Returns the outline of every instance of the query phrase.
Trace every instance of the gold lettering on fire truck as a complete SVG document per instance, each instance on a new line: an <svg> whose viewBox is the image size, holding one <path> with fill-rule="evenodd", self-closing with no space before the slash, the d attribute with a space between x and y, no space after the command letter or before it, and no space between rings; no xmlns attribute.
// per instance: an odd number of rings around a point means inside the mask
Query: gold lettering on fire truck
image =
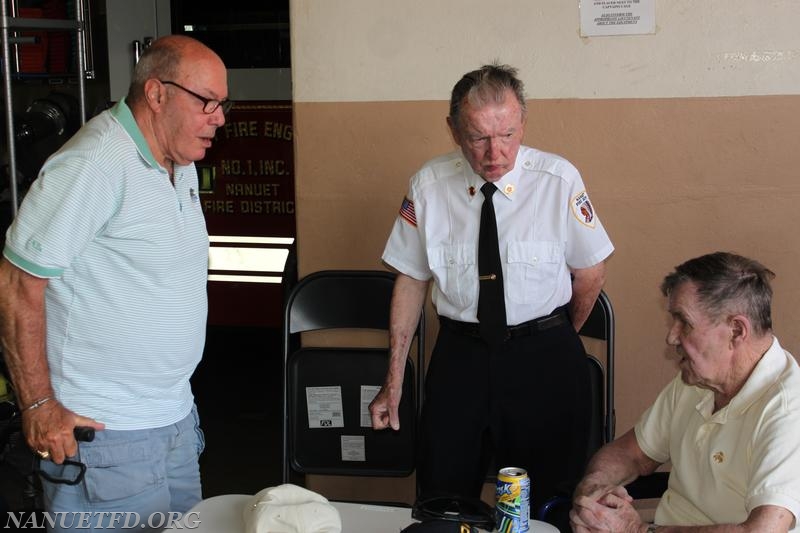
<svg viewBox="0 0 800 533"><path fill-rule="evenodd" d="M228 196L254 196L258 197L267 196L271 197L278 196L280 184L274 183L230 183L225 185L225 194Z"/></svg>
<svg viewBox="0 0 800 533"><path fill-rule="evenodd" d="M256 160L248 159L244 160L234 159L222 159L220 162L220 170L222 175L229 176L287 176L291 174L289 166L285 160L275 159L268 160L260 159Z"/></svg>
<svg viewBox="0 0 800 533"><path fill-rule="evenodd" d="M293 129L291 124L286 124L281 122L269 121L260 122L255 120L243 121L238 121L226 122L220 133L226 139L257 137L261 136L266 138L282 140L291 142L293 139Z"/></svg>

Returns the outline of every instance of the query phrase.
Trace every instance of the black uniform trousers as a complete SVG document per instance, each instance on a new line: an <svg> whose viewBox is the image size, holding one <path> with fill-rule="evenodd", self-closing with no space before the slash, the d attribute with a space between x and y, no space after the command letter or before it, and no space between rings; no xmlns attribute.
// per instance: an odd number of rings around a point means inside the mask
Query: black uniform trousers
<svg viewBox="0 0 800 533"><path fill-rule="evenodd" d="M420 463L417 470L422 498L443 495L479 497L492 455L497 468L512 466L526 469L531 479L531 515L545 501L556 493L559 486L577 481L585 468L587 451L590 402L588 367L585 350L572 325L567 321L558 326L506 340L498 351L491 353L484 340L441 326L426 377L420 440Z"/></svg>

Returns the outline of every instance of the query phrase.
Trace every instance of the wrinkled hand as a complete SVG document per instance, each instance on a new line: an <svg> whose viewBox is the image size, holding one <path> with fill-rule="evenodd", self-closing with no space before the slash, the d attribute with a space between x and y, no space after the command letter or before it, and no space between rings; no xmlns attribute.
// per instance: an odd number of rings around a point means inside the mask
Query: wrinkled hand
<svg viewBox="0 0 800 533"><path fill-rule="evenodd" d="M624 487L620 485L609 484L603 480L595 479L592 475L588 475L580 482L576 488L573 497L573 501L581 497L586 497L595 501L599 501L607 495L612 494L619 498L626 500L630 503L633 499Z"/></svg>
<svg viewBox="0 0 800 533"><path fill-rule="evenodd" d="M573 508L570 512L570 522L574 532L579 533L598 533L602 532L617 533L639 533L645 526L636 510L632 505L629 498L622 498L614 494L608 494L598 501L585 496L577 496L573 503Z"/></svg>
<svg viewBox="0 0 800 533"><path fill-rule="evenodd" d="M369 405L369 410L371 414L372 424L373 429L380 430L389 427L398 431L400 427L398 410L402 393L402 388L396 389L385 384Z"/></svg>
<svg viewBox="0 0 800 533"><path fill-rule="evenodd" d="M65 407L59 401L53 400L37 408L23 413L23 430L29 447L36 452L47 452L49 455L48 459L58 464L62 464L66 457L74 456L77 452L77 443L73 434L75 426L84 426L100 430L104 429L104 424L87 417L78 415Z"/></svg>

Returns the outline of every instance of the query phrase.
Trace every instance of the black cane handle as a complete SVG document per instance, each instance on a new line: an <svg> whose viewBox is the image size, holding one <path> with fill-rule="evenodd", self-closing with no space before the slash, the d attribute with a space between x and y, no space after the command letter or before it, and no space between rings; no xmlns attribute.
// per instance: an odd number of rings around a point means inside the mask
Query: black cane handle
<svg viewBox="0 0 800 533"><path fill-rule="evenodd" d="M74 436L77 441L84 442L89 442L93 441L95 436L95 432L94 428L82 426L76 426L74 429Z"/></svg>

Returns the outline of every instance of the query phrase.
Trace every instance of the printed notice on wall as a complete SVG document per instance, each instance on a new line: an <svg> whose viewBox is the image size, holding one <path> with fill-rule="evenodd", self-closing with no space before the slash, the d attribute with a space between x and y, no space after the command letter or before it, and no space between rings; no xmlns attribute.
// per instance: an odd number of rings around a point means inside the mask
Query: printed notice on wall
<svg viewBox="0 0 800 533"><path fill-rule="evenodd" d="M655 32L655 0L580 0L581 36L597 36L646 34Z"/></svg>
<svg viewBox="0 0 800 533"><path fill-rule="evenodd" d="M306 387L306 394L308 412L309 428L339 428L344 427L342 394L340 386L326 386L324 387Z"/></svg>

